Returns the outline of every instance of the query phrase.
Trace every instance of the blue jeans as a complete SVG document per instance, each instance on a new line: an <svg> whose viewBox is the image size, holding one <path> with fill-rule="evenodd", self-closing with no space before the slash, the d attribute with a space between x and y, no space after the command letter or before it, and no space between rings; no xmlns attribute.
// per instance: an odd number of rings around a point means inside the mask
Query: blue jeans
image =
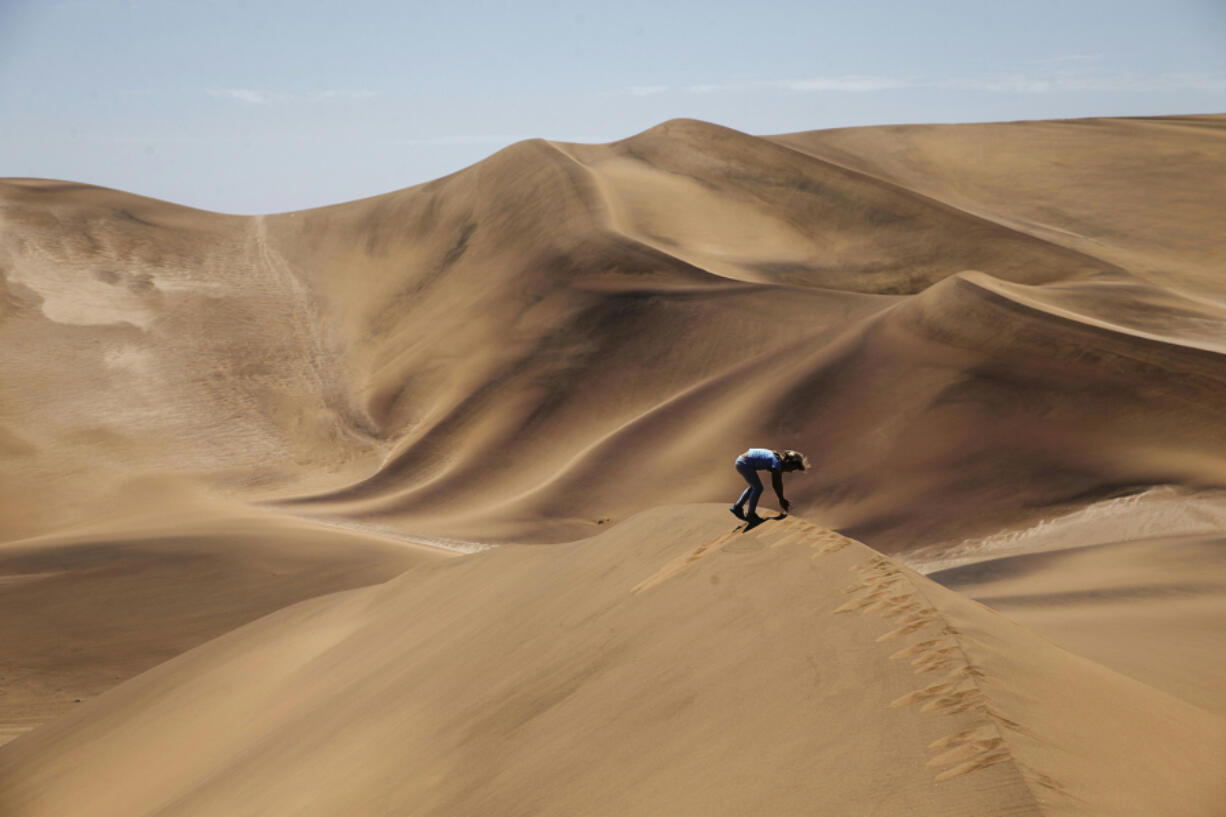
<svg viewBox="0 0 1226 817"><path fill-rule="evenodd" d="M755 469L742 458L738 458L735 464L736 469L746 481L748 486L733 507L739 508L748 503L748 515L756 514L756 507L763 490L763 485Z"/></svg>

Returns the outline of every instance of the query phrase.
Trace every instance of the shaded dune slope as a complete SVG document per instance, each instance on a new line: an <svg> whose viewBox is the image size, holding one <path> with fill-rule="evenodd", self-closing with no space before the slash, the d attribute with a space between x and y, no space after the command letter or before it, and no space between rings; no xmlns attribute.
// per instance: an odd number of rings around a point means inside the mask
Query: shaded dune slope
<svg viewBox="0 0 1226 817"><path fill-rule="evenodd" d="M13 817L88 812L99 815L449 814L810 813L816 803L831 813L1213 815L1225 796L1226 726L1221 719L1055 647L999 616L853 541L795 518L772 521L745 535L732 531L722 507L707 505L649 511L584 542L547 549L510 547L411 570L393 582L298 604L155 668L51 725L0 749L0 803Z"/></svg>

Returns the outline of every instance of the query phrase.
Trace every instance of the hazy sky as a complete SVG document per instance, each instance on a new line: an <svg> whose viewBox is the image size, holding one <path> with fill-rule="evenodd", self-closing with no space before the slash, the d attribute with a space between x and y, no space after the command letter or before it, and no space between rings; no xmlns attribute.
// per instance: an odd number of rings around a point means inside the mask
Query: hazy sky
<svg viewBox="0 0 1226 817"><path fill-rule="evenodd" d="M869 124L1226 112L1226 0L854 0L745 3L650 0L497 3L396 0L0 0L0 176L29 176L90 182L227 213L256 213L311 207L394 190L451 173L518 139L538 136L570 141L611 141L675 117L695 117L758 134Z"/></svg>

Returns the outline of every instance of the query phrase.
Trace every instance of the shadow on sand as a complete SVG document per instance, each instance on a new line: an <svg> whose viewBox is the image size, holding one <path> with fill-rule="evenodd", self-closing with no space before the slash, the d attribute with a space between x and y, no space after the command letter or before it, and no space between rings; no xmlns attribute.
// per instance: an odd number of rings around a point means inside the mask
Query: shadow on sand
<svg viewBox="0 0 1226 817"><path fill-rule="evenodd" d="M746 521L742 528L742 532L747 532L767 522L775 521L783 519L787 517L787 513L780 512L777 515L769 517L759 517L752 520Z"/></svg>

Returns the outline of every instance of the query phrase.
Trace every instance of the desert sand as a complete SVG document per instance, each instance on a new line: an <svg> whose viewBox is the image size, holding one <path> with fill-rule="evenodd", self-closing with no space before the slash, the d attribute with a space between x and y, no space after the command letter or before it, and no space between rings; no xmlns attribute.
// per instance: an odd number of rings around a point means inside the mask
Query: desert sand
<svg viewBox="0 0 1226 817"><path fill-rule="evenodd" d="M844 129L764 137L679 119L610 145L523 141L449 177L381 196L313 210L252 217L221 215L78 183L0 179L0 713L0 810L11 815L543 814L1220 815L1226 807L1226 407L1226 115ZM724 509L743 487L730 463L751 444L805 450L813 470L784 477L793 512L746 532Z"/></svg>

